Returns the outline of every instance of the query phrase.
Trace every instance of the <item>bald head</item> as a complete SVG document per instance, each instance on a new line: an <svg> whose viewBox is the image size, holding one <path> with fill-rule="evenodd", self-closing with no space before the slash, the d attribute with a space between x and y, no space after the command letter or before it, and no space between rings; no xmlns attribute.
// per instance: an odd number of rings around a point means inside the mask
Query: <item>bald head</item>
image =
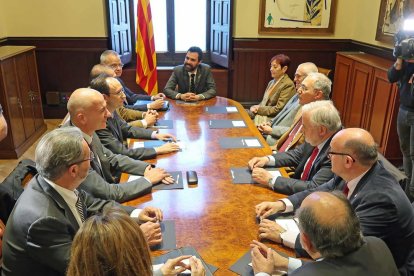
<svg viewBox="0 0 414 276"><path fill-rule="evenodd" d="M71 117L72 118L76 117L76 115L80 112L82 112L89 109L90 108L103 100L103 98L102 94L97 91L93 89L87 88L81 88L76 90L75 90L71 95L67 104L67 108Z"/></svg>
<svg viewBox="0 0 414 276"><path fill-rule="evenodd" d="M377 150L377 146L371 134L367 131L363 129L359 128L348 128L340 131L336 134L332 140L332 144L349 154L358 161L361 165L366 167L370 167L377 161L378 155Z"/></svg>
<svg viewBox="0 0 414 276"><path fill-rule="evenodd" d="M297 213L299 220L300 228L302 235L305 235L312 245L313 250L320 253L321 256L325 258L329 257L333 258L343 256L352 251L358 248L362 245L362 237L358 218L356 215L349 202L342 193L315 192L306 197ZM305 249L310 247L305 245Z"/></svg>
<svg viewBox="0 0 414 276"><path fill-rule="evenodd" d="M105 75L113 77L117 75L115 74L114 70L111 67L104 65L101 64L97 64L93 66L90 73L90 81L97 77L101 74L105 74Z"/></svg>
<svg viewBox="0 0 414 276"><path fill-rule="evenodd" d="M310 62L306 62L304 63L303 63L298 66L294 76L294 80L296 88L296 90L299 89L300 86L302 82L307 76L309 74L318 72L318 68L317 67L314 63Z"/></svg>

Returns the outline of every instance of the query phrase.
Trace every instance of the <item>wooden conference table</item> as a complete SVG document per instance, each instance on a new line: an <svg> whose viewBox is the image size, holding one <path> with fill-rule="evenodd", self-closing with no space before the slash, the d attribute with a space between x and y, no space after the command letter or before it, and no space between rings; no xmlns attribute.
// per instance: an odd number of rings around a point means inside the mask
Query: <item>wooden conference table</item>
<svg viewBox="0 0 414 276"><path fill-rule="evenodd" d="M206 262L220 268L214 275L236 275L227 269L249 250L249 243L258 236L258 226L255 219L255 205L264 201L274 201L285 196L274 192L264 186L245 184L233 184L230 171L230 167L246 167L249 160L253 157L271 154L271 150L241 105L236 101L220 97L193 104L179 104L174 101L170 101L170 110L161 115L161 119L174 120L174 129L161 129L160 132L171 133L184 143L186 147L183 151L160 156L150 162L169 171L182 171L184 179L184 189L152 191L152 194L130 201L127 205L142 207L147 206L153 206L163 209L164 219L171 219L175 221L177 238L177 247L190 246L194 247ZM263 148L243 149L222 149L219 144L219 137L239 137L242 136L256 136L264 146ZM209 129L209 119L242 119L246 122L248 128L214 129ZM239 112L223 114L210 114L205 111L205 106L236 106ZM185 174L186 170L195 170L198 175L198 185L187 186ZM292 256L294 252L286 248L265 242L269 245Z"/></svg>

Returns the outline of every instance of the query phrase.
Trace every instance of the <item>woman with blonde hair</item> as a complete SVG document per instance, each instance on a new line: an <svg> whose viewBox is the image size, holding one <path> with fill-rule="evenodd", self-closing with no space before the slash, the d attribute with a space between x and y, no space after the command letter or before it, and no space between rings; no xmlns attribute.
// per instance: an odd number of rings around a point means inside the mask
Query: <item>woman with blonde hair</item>
<svg viewBox="0 0 414 276"><path fill-rule="evenodd" d="M121 209L108 209L102 214L95 215L86 220L75 236L72 246L71 253L71 257L67 272L67 276L132 276L141 275L145 276L160 275L175 275L181 273L187 269L191 269L191 275L196 276L200 276L205 275L205 270L200 260L194 257L188 256L181 256L177 258L168 260L160 269L153 272L148 245L137 221L133 219L125 212ZM185 265L182 261L189 258L190 265Z"/></svg>

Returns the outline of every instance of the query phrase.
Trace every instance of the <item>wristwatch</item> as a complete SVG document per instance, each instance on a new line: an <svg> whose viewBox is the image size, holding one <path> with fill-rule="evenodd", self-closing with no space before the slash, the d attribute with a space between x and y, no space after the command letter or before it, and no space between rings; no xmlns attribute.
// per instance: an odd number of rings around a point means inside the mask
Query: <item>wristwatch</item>
<svg viewBox="0 0 414 276"><path fill-rule="evenodd" d="M270 188L273 189L274 184L273 183L273 178L270 178L267 183Z"/></svg>

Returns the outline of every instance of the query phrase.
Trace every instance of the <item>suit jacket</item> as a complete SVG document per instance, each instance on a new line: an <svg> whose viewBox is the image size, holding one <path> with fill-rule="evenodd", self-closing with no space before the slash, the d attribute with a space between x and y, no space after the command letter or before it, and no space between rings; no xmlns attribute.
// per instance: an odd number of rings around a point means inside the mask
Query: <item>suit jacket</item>
<svg viewBox="0 0 414 276"><path fill-rule="evenodd" d="M291 132L292 131L296 124L301 118L302 114L301 109L299 109L295 116L293 123L289 129L285 132L277 142L276 145L276 149L279 150L282 146L284 142L288 139L290 131ZM293 149L298 146L304 143L305 139L304 135L302 130L300 130L295 136L294 138L286 150Z"/></svg>
<svg viewBox="0 0 414 276"><path fill-rule="evenodd" d="M127 103L125 107L131 109L143 111L147 111L148 110L147 105L143 104L144 105L133 105L139 100L150 100L153 98L152 97L148 95L135 93L128 88L121 78L117 78L118 80L121 84L124 90L124 93L126 97Z"/></svg>
<svg viewBox="0 0 414 276"><path fill-rule="evenodd" d="M308 262L289 275L295 276L302 276L315 275L326 276L330 275L341 276L365 276L369 275L384 276L399 276L399 274L391 254L385 243L382 240L375 237L364 237L365 242L360 248L355 251L350 253L345 256L337 258L326 258L319 261L312 262Z"/></svg>
<svg viewBox="0 0 414 276"><path fill-rule="evenodd" d="M163 91L166 96L172 99L176 99L176 95L179 93L184 93L189 92L190 88L190 79L188 73L185 69L184 65L180 65L175 67L172 74L169 79ZM200 63L197 69L197 72L195 78L195 91L191 91L196 94L203 95L207 100L216 96L216 87L215 82L212 75L210 66L206 64Z"/></svg>
<svg viewBox="0 0 414 276"><path fill-rule="evenodd" d="M394 177L384 168L380 162L376 162L371 168L361 179L349 199L351 204L360 220L362 233L366 236L374 236L380 238L386 243L392 254L398 269L401 275L414 275L414 211L406 195ZM297 209L305 197L315 191L331 191L338 190L342 191L345 183L340 177L335 176L332 180L316 188L297 193L288 197L288 198ZM298 250L300 247L300 243L298 238L295 244Z"/></svg>
<svg viewBox="0 0 414 276"><path fill-rule="evenodd" d="M274 185L273 190L279 193L290 195L298 192L317 187L333 178L334 175L331 170L331 162L327 155L327 153L330 147L330 142L333 136L333 134L326 142L320 151L312 166L307 180L301 180L301 175L308 159L311 155L314 147L306 142L295 149L273 155L275 159L275 167L295 167L294 175L290 178L286 177L278 177Z"/></svg>
<svg viewBox="0 0 414 276"><path fill-rule="evenodd" d="M108 118L107 121L106 128L96 131L97 134L103 146L105 147L114 153L125 155L135 159L143 160L147 159L151 159L156 157L156 152L154 148L144 148L130 149L123 143L127 138L131 138L150 139L153 131L151 130L144 129L131 126L122 119L119 116L115 111L112 118Z"/></svg>
<svg viewBox="0 0 414 276"><path fill-rule="evenodd" d="M143 119L143 112L138 110L131 109L124 106L119 108L114 112L117 112L121 118L127 122L131 125L137 127L144 127L144 126L141 120Z"/></svg>
<svg viewBox="0 0 414 276"><path fill-rule="evenodd" d="M71 244L74 237L79 228L79 226L74 216L69 207L57 191L48 184L41 176L37 175L29 182L28 186L18 200L8 221L6 227L5 235L3 239L3 268L2 275L30 275L34 276L61 275L65 275L70 255ZM89 217L105 208L116 206L121 206L112 201L107 201L94 198L81 190L80 195L84 204L84 214ZM130 213L133 209L129 207L122 207Z"/></svg>
<svg viewBox="0 0 414 276"><path fill-rule="evenodd" d="M271 121L272 132L266 138L266 142L271 146L275 145L278 139L280 139L283 134L289 130L293 123L295 117L299 110L301 109L301 105L299 105L298 96L296 93L286 104L284 107Z"/></svg>
<svg viewBox="0 0 414 276"><path fill-rule="evenodd" d="M277 84L269 93L268 99L265 103L263 99L259 106L259 108L256 116L258 115L270 117L273 117L280 112L292 96L296 93L295 86L293 82L286 73L281 78ZM266 91L272 87L276 80L271 80L268 84Z"/></svg>

